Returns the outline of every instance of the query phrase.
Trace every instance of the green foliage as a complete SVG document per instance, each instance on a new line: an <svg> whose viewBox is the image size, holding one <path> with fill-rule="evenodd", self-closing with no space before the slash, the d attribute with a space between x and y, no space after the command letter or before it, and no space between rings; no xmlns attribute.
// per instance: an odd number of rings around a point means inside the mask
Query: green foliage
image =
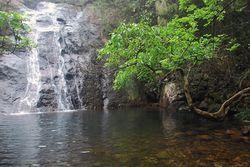
<svg viewBox="0 0 250 167"><path fill-rule="evenodd" d="M164 48L161 43L160 38L155 38L158 33L156 28L144 23L140 23L138 24L124 24L120 25L112 35L111 40L107 43L105 48L100 51L101 55L109 55L106 65L119 69L114 84L115 88L119 89L123 87L135 77L145 82L150 83L154 82L154 77L151 77L154 75L155 71L161 68L159 61L163 58L164 54Z"/></svg>
<svg viewBox="0 0 250 167"><path fill-rule="evenodd" d="M237 50L240 45L240 44L236 42L236 39L231 39L233 40L229 41L229 45L227 49L225 49L231 52L235 51L236 50Z"/></svg>
<svg viewBox="0 0 250 167"><path fill-rule="evenodd" d="M244 121L250 121L250 108L247 108L243 109L237 114L236 115L237 118Z"/></svg>
<svg viewBox="0 0 250 167"><path fill-rule="evenodd" d="M187 0L180 0L180 10L186 11L188 15L181 17L177 17L173 19L165 26L151 26L145 22L128 24L121 24L112 34L111 38L100 52L100 58L105 58L107 67L108 66L118 69L114 83L114 89L120 89L126 86L126 84L135 78L141 81L146 85L153 87L157 84L158 80L168 72L181 68L185 69L186 65L201 63L205 60L211 58L215 55L216 50L219 46L224 38L224 36L222 35L213 36L212 34L199 34L199 27L209 25L215 19L220 20L224 17L219 1L212 1L212 2L204 0L204 6L200 8Z"/></svg>
<svg viewBox="0 0 250 167"><path fill-rule="evenodd" d="M28 25L24 23L24 18L20 13L14 12L8 12L0 11L0 45L1 45L0 49L0 53L8 52L12 52L18 49L27 48L25 47L31 46L31 42L29 38L25 37L25 33L26 33L31 30L30 29Z"/></svg>

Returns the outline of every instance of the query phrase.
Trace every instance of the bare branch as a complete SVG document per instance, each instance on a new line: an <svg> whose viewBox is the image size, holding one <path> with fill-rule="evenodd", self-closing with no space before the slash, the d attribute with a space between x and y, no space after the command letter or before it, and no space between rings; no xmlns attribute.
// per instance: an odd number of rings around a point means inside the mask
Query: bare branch
<svg viewBox="0 0 250 167"><path fill-rule="evenodd" d="M208 112L200 109L194 106L192 97L190 92L189 87L188 75L184 75L184 90L188 105L192 110L198 114L211 119L223 120L226 116L227 115L230 108L230 106L234 105L235 103L241 100L246 97L249 97L250 95L250 87L248 87L244 89L239 91L232 96L224 102L223 103L218 111L213 113Z"/></svg>

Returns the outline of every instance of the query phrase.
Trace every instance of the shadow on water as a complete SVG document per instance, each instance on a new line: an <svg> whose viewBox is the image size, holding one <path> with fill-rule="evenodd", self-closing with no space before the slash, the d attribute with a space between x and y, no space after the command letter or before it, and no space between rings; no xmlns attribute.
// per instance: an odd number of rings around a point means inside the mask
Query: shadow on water
<svg viewBox="0 0 250 167"><path fill-rule="evenodd" d="M102 112L90 112L90 111L25 115L0 115L0 166L106 166L202 166L249 166L250 152L250 146L249 139L239 134L231 136L226 133L228 129L232 129L240 125L236 122L228 122L218 123L208 121L189 113L172 113L150 109L131 108L118 111Z"/></svg>

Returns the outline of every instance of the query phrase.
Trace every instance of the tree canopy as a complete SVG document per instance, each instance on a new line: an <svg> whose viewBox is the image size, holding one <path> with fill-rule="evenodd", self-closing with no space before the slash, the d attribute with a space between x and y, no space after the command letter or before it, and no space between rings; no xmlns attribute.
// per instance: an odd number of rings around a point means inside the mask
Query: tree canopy
<svg viewBox="0 0 250 167"><path fill-rule="evenodd" d="M126 84L133 80L134 77L144 82L145 84L154 85L160 77L163 77L167 72L175 70L179 68L184 68L188 64L197 64L216 55L216 51L226 36L222 34L215 35L210 33L204 33L200 31L200 27L209 26L215 20L222 21L225 13L223 6L222 0L203 1L203 5L200 7L188 0L179 0L179 10L186 13L184 16L177 16L170 21L166 26L152 26L146 22L121 24L112 34L111 38L100 52L100 59L105 57L106 65L117 69L114 85L114 89L120 89L126 86ZM234 44L231 49L234 49L238 46Z"/></svg>
<svg viewBox="0 0 250 167"><path fill-rule="evenodd" d="M23 15L17 12L10 12L0 11L0 52L1 54L7 52L13 52L17 50L18 49L27 48L25 47L31 46L31 40L25 36L25 32L26 34L29 30L29 26L28 25L24 23L24 19Z"/></svg>

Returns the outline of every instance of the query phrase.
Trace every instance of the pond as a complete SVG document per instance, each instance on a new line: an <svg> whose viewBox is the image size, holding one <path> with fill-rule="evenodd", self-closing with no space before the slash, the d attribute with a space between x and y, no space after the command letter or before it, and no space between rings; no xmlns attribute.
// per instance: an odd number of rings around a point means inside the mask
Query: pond
<svg viewBox="0 0 250 167"><path fill-rule="evenodd" d="M233 129L240 126L236 121L214 122L207 121L189 113L171 113L150 108L129 108L117 111L101 112L82 111L19 115L0 115L0 166L70 166L99 167L125 166L138 167L157 166L178 167L182 166L186 167L201 166L214 167L225 166L250 166L250 143L248 138L239 134Z"/></svg>

